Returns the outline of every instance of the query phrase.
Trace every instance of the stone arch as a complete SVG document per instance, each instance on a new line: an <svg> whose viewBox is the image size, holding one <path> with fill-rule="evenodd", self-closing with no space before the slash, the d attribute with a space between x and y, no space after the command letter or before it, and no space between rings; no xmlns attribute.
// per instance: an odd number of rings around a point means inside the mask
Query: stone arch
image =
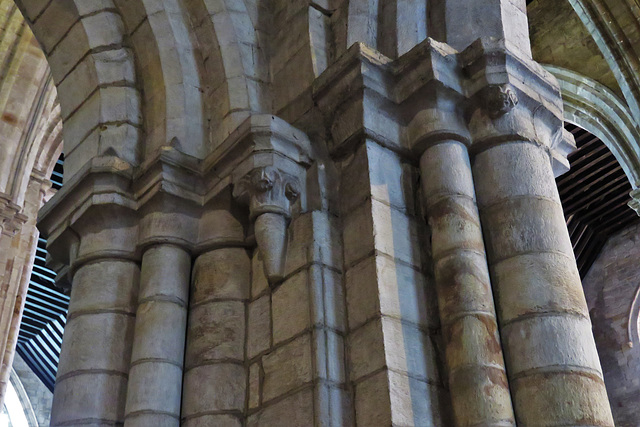
<svg viewBox="0 0 640 427"><path fill-rule="evenodd" d="M616 17L612 13L613 8L605 6L601 0L568 0L593 38L613 73L623 93L631 114L636 121L640 121L640 76L637 71L640 67L637 56L632 51L629 40L623 28L621 28ZM627 8L621 4L616 8L623 12Z"/></svg>
<svg viewBox="0 0 640 427"><path fill-rule="evenodd" d="M56 98L56 92L50 76L46 80L32 112L32 123L27 130L16 158L17 162L15 179L16 184L14 189L18 203L22 204L27 191L27 187L32 176L43 181L48 179L62 150L62 125L60 117L60 108Z"/></svg>
<svg viewBox="0 0 640 427"><path fill-rule="evenodd" d="M141 123L141 114L139 94L136 84L133 54L125 45L123 20L111 0L88 2L79 0L44 2L37 0L15 0L30 25L48 60L53 78L58 89L61 114L64 125L64 143L66 156L65 179L67 180L78 172L89 159L111 150L132 164L137 164L140 160L138 143Z"/></svg>
<svg viewBox="0 0 640 427"><path fill-rule="evenodd" d="M545 66L557 78L561 88L566 120L575 124L591 132L603 141L614 155L625 172L633 188L637 189L640 184L640 131L635 124L635 120L628 108L614 93L603 85L593 80L568 69L552 66Z"/></svg>
<svg viewBox="0 0 640 427"><path fill-rule="evenodd" d="M210 112L208 131L210 142L205 154L211 151L235 130L253 112L269 112L270 101L268 87L270 78L267 63L267 53L264 49L268 20L264 18L260 1L216 0L212 1L194 0L186 0L184 4L190 20L195 29L194 34L199 46L205 104Z"/></svg>
<svg viewBox="0 0 640 427"><path fill-rule="evenodd" d="M149 0L131 1L114 0L114 2L124 20L128 40L135 55L137 76L142 90L145 137L141 156L147 160L160 147L177 138L180 143L179 149L189 155L200 157L204 143L203 130L203 114L200 77L190 27L180 3L176 0L153 1Z"/></svg>

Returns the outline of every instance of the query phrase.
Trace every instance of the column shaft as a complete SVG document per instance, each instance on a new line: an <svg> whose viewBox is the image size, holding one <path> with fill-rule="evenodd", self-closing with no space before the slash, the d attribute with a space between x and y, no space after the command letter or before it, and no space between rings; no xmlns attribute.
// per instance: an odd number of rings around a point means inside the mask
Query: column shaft
<svg viewBox="0 0 640 427"><path fill-rule="evenodd" d="M445 341L449 383L456 426L511 426L515 423L498 330L493 298L468 154L466 147L457 141L445 141L427 149L421 158L421 176L425 203L432 234L432 249L439 308Z"/></svg>
<svg viewBox="0 0 640 427"><path fill-rule="evenodd" d="M481 216L496 299L509 377L518 426L565 425L613 426L612 419L583 291L547 151L542 147L526 142L515 141L505 144L490 146L476 156L473 168Z"/></svg>
<svg viewBox="0 0 640 427"><path fill-rule="evenodd" d="M242 426L246 402L247 370L245 366L245 324L246 308L251 278L251 264L245 248L223 248L207 252L199 256L194 265L189 310L182 406L182 421L184 426L202 426L209 425Z"/></svg>
<svg viewBox="0 0 640 427"><path fill-rule="evenodd" d="M120 259L102 258L80 266L74 275L69 312L60 357L52 410L51 425L93 425L122 424L124 420L126 393L137 297L137 284L139 276L139 266L134 262Z"/></svg>
<svg viewBox="0 0 640 427"><path fill-rule="evenodd" d="M125 424L128 427L158 425L165 426L179 426L183 366L187 316L186 309L187 305L191 264L191 256L187 251L177 246L169 245L158 245L150 248L144 253L142 261L140 291L137 311L127 396Z"/></svg>

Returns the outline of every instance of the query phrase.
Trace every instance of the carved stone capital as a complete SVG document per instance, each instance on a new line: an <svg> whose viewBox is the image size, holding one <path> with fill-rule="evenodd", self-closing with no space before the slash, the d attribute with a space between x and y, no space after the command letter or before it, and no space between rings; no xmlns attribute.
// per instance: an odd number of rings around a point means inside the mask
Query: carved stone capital
<svg viewBox="0 0 640 427"><path fill-rule="evenodd" d="M499 84L497 85L490 85L485 88L484 106L488 114L492 119L496 119L506 114L514 108L519 102L517 94L509 84Z"/></svg>
<svg viewBox="0 0 640 427"><path fill-rule="evenodd" d="M250 211L250 218L253 220L261 214L269 212L283 215L287 218L291 217L292 209L293 205L299 200L301 191L299 179L272 166L266 166L257 168L253 170L239 180L239 181L234 187L233 195L240 201L249 205Z"/></svg>
<svg viewBox="0 0 640 427"><path fill-rule="evenodd" d="M476 153L494 145L516 140L527 141L546 148L550 153L553 146L557 145L564 123L562 99L558 82L553 75L526 55L520 55L507 49L504 40L481 38L458 55L466 77L465 82L465 91L469 100L466 113L473 143L471 149Z"/></svg>

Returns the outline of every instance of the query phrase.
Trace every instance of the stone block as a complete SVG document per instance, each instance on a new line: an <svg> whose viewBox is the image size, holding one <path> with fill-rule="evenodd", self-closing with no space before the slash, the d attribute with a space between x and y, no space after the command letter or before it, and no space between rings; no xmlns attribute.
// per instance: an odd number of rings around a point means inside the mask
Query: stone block
<svg viewBox="0 0 640 427"><path fill-rule="evenodd" d="M492 205L504 199L522 196L538 197L553 200L558 200L558 192L547 152L534 144L524 143L505 144L499 145L477 155L474 161L473 169L477 187L484 190L478 193L478 202L481 207ZM494 167L498 162L506 167ZM530 177L530 179L522 179L522 177Z"/></svg>
<svg viewBox="0 0 640 427"><path fill-rule="evenodd" d="M344 383L345 379L345 344L342 336L329 329L315 328L312 333L314 364L315 370L314 377L330 381L335 384Z"/></svg>
<svg viewBox="0 0 640 427"><path fill-rule="evenodd" d="M374 232L373 220L370 201L365 201L364 203L347 213L344 219L343 232L343 242L344 260L345 268L348 268L366 257L371 255L375 249Z"/></svg>
<svg viewBox="0 0 640 427"><path fill-rule="evenodd" d="M251 281L250 261L245 249L241 248L225 248L211 251L200 255L194 264L191 304L197 304L208 299L217 298L247 299L249 295L249 288Z"/></svg>
<svg viewBox="0 0 640 427"><path fill-rule="evenodd" d="M87 419L100 419L115 424L124 420L125 400L127 385L127 380L124 376L102 373L76 375L57 382L53 401L51 425L63 425L78 424Z"/></svg>
<svg viewBox="0 0 640 427"><path fill-rule="evenodd" d="M401 322L396 319L385 317L371 321L353 332L349 336L350 374L353 381L386 367L398 372L406 373L423 381L430 380L437 384L440 380L439 369L436 362L437 358L436 350L428 334L414 325Z"/></svg>
<svg viewBox="0 0 640 427"><path fill-rule="evenodd" d="M506 356L509 363L509 372L512 376L531 370L550 367L571 366L577 369L584 368L591 372L597 372L600 376L601 368L597 352L593 341L591 323L588 318L582 318L568 314L529 317L506 325L501 330L502 339L507 350Z"/></svg>
<svg viewBox="0 0 640 427"><path fill-rule="evenodd" d="M287 427L308 427L314 425L313 416L313 410L314 402L312 389L308 388L300 391L279 401L267 406L257 413L248 417L247 427L282 427L284 422Z"/></svg>
<svg viewBox="0 0 640 427"><path fill-rule="evenodd" d="M380 314L401 319L413 323L424 326L437 324L437 305L435 299L427 297L427 284L423 273L383 256L372 256L348 270L346 276L346 289L350 328L354 329Z"/></svg>
<svg viewBox="0 0 640 427"><path fill-rule="evenodd" d="M129 382L127 396L126 410L127 414L142 411L147 413L156 412L173 414L178 418L180 414L182 368L169 363L149 362L133 365L129 372Z"/></svg>
<svg viewBox="0 0 640 427"><path fill-rule="evenodd" d="M552 374L542 373L511 380L511 386L517 418L518 425L575 425L576 420L588 420L588 423L594 425L609 426L613 425L610 414L609 401L601 379L578 372L568 372ZM544 407L544 411L539 410Z"/></svg>
<svg viewBox="0 0 640 427"><path fill-rule="evenodd" d="M493 267L493 273L494 287L499 305L501 322L508 322L520 316L538 312L543 313L559 311L588 315L588 310L578 271L575 264L570 259L563 255L555 253L537 253L533 254L524 254L501 261Z"/></svg>
<svg viewBox="0 0 640 427"><path fill-rule="evenodd" d="M259 363L255 363L250 365L249 372L249 408L254 409L260 406L261 402L261 368Z"/></svg>
<svg viewBox="0 0 640 427"><path fill-rule="evenodd" d="M559 201L529 197L514 199L493 207L483 215L483 226L485 241L488 253L492 254L492 259L497 262L511 256L534 252L560 252L568 258L567 262L571 262L574 257L562 208ZM542 234L540 230L546 231Z"/></svg>
<svg viewBox="0 0 640 427"><path fill-rule="evenodd" d="M66 324L61 354L62 356L58 368L57 375L61 377L72 372L86 370L102 370L116 372L127 373L131 356L131 345L133 334L135 317L113 313L100 313L96 314L85 315L70 319Z"/></svg>
<svg viewBox="0 0 640 427"><path fill-rule="evenodd" d="M135 414L126 417L126 422L127 426L136 427L146 427L150 426L159 427L175 427L181 424L178 417L167 415L169 414L162 414L142 413L140 414Z"/></svg>
<svg viewBox="0 0 640 427"><path fill-rule="evenodd" d="M357 426L392 426L391 404L389 390L388 371L382 371L370 377L369 377L355 385L355 414Z"/></svg>
<svg viewBox="0 0 640 427"><path fill-rule="evenodd" d="M309 268L309 274L311 297L311 320L313 324L320 325L325 325L339 331L345 331L346 327L346 317L344 289L342 283L342 276L333 270L314 265Z"/></svg>
<svg viewBox="0 0 640 427"><path fill-rule="evenodd" d="M191 256L184 250L175 246L167 245L158 245L150 248L144 253L141 274L141 278L139 299L143 300L147 298L160 297L167 297L171 299L175 299L185 304L188 300L188 290L189 288L188 279L191 273Z"/></svg>
<svg viewBox="0 0 640 427"><path fill-rule="evenodd" d="M295 336L310 327L310 309L308 275L307 271L303 270L287 280L278 287L273 293L272 299L273 325L273 333L274 345Z"/></svg>
<svg viewBox="0 0 640 427"><path fill-rule="evenodd" d="M268 291L269 287L268 281L265 274L264 265L261 254L259 249L255 249L253 254L251 268L252 273L251 282L251 295L253 299L260 295Z"/></svg>
<svg viewBox="0 0 640 427"><path fill-rule="evenodd" d="M312 377L311 347L310 334L305 334L284 345L263 357L264 378L263 393L263 402L267 402L272 399L283 395L290 391L311 381Z"/></svg>
<svg viewBox="0 0 640 427"><path fill-rule="evenodd" d="M208 361L224 359L234 359L240 361L244 360L245 328L245 303L238 301L210 302L190 310L189 327L187 334L187 347L185 365L188 368L199 365Z"/></svg>
<svg viewBox="0 0 640 427"><path fill-rule="evenodd" d="M133 343L132 360L147 359L151 358L169 360L174 363L182 364L184 355L185 335L187 320L186 309L172 302L160 301L148 301L140 304L135 322L135 342Z"/></svg>
<svg viewBox="0 0 640 427"><path fill-rule="evenodd" d="M135 263L127 261L111 260L88 264L80 268L74 275L69 316L79 313L106 310L115 310L120 312L135 313L138 294L136 285L139 275L139 268ZM98 278L108 278L106 283L102 283Z"/></svg>
<svg viewBox="0 0 640 427"><path fill-rule="evenodd" d="M211 415L207 414L201 416L190 418L182 422L181 425L188 427L213 427L211 426L220 427L242 427L242 422L238 417L231 415Z"/></svg>
<svg viewBox="0 0 640 427"><path fill-rule="evenodd" d="M182 416L186 418L218 411L241 411L245 408L246 370L241 364L220 363L201 366L191 369L185 373L184 379L182 409Z"/></svg>
<svg viewBox="0 0 640 427"><path fill-rule="evenodd" d="M265 295L249 304L248 309L247 352L247 356L251 359L257 355L269 349L271 345L271 305L269 295Z"/></svg>

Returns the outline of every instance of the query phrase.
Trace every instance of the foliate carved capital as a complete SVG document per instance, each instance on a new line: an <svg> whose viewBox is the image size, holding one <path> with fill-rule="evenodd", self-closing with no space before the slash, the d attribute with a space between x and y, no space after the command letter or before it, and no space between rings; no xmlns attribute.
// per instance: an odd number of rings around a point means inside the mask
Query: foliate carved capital
<svg viewBox="0 0 640 427"><path fill-rule="evenodd" d="M518 97L514 89L507 84L502 84L498 85L490 85L485 89L484 106L489 116L493 119L499 118L511 111L519 102Z"/></svg>
<svg viewBox="0 0 640 427"><path fill-rule="evenodd" d="M235 185L233 195L240 201L250 206L250 215L252 220L264 213L273 213L280 214L288 218L291 216L293 207L300 197L301 188L298 178L282 171L272 166L267 166L254 169L239 180L239 182Z"/></svg>

